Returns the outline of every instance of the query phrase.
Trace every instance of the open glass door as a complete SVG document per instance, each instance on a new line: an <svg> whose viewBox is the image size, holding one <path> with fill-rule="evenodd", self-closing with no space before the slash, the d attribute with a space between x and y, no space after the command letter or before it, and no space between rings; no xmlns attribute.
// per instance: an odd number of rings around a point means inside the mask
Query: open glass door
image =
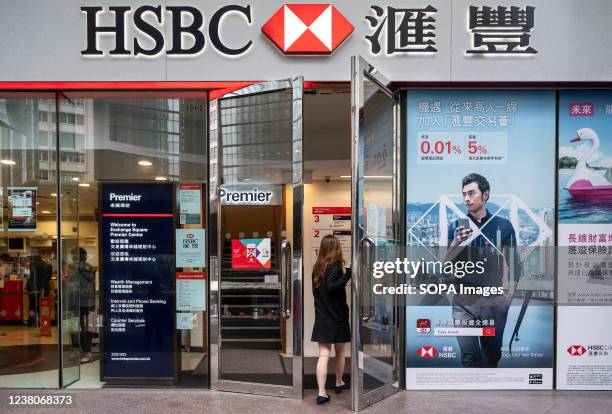
<svg viewBox="0 0 612 414"><path fill-rule="evenodd" d="M303 78L297 78L252 85L210 101L210 237L210 270L211 388L220 390L301 398L303 369L302 352L303 297L302 288L302 211L303 199L302 120Z"/></svg>
<svg viewBox="0 0 612 414"><path fill-rule="evenodd" d="M398 100L388 81L361 57L352 57L352 151L353 233L352 330L352 409L358 411L394 393L399 390L402 355L401 338L401 304L395 295L374 295L373 283L386 283L372 277L372 264L376 261L394 261L400 246L401 231L398 183L399 177Z"/></svg>

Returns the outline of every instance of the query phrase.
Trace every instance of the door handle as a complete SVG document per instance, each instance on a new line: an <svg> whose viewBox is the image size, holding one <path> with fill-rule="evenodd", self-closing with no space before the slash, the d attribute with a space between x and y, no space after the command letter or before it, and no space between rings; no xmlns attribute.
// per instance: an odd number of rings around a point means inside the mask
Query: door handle
<svg viewBox="0 0 612 414"><path fill-rule="evenodd" d="M281 310L282 319L289 319L291 315L291 274L292 254L291 243L285 238L281 243L281 290L280 294Z"/></svg>
<svg viewBox="0 0 612 414"><path fill-rule="evenodd" d="M360 275L361 279L360 282L361 290L360 295L363 301L364 295L364 288L367 288L368 294L367 292L368 301L367 306L362 306L362 318L363 322L367 322L373 317L375 312L373 292L371 285L371 270L373 267L373 263L375 243L371 237L365 236L360 242L360 249L363 260L360 260ZM367 279L367 287L365 282Z"/></svg>

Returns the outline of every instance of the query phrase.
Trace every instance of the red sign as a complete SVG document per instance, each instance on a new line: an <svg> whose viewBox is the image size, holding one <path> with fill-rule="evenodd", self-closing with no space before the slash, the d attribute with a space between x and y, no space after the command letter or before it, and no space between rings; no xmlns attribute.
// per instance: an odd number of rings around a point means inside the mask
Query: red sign
<svg viewBox="0 0 612 414"><path fill-rule="evenodd" d="M483 331L482 336L489 337L494 337L495 335L495 328L493 327L485 327L487 328L483 328Z"/></svg>
<svg viewBox="0 0 612 414"><path fill-rule="evenodd" d="M595 106L593 102L572 102L568 104L569 117L579 116L595 116Z"/></svg>
<svg viewBox="0 0 612 414"><path fill-rule="evenodd" d="M351 213L351 207L313 207L312 209L312 213L313 215L320 214L343 215L350 215Z"/></svg>
<svg viewBox="0 0 612 414"><path fill-rule="evenodd" d="M271 269L271 239L267 238L262 239L232 239L232 269L250 269L254 270L259 269Z"/></svg>
<svg viewBox="0 0 612 414"><path fill-rule="evenodd" d="M422 358L434 358L437 354L438 353L435 347L431 346L422 346L417 350L417 354Z"/></svg>
<svg viewBox="0 0 612 414"><path fill-rule="evenodd" d="M42 336L49 337L52 335L51 330L51 302L49 297L40 297L39 302L40 315L39 322L39 335Z"/></svg>
<svg viewBox="0 0 612 414"><path fill-rule="evenodd" d="M571 345L567 350L568 353L573 356L580 356L584 354L586 352L586 348L584 346L580 345Z"/></svg>
<svg viewBox="0 0 612 414"><path fill-rule="evenodd" d="M354 27L332 4L285 4L261 27L262 32L285 54L306 54L325 55L330 54L354 31Z"/></svg>
<svg viewBox="0 0 612 414"><path fill-rule="evenodd" d="M176 279L179 280L205 280L206 278L205 273L203 272L176 272Z"/></svg>

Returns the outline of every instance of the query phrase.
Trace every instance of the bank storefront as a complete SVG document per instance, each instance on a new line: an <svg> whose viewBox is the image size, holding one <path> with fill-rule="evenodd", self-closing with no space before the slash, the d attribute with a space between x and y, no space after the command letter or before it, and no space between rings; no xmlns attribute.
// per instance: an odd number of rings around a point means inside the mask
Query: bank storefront
<svg viewBox="0 0 612 414"><path fill-rule="evenodd" d="M322 3L194 1L42 2L23 0L0 4L0 35L0 192L2 205L0 251L0 388L99 388L124 386L196 388L302 398L304 388L315 388L316 343L310 341L314 316L311 272L322 236L336 235L354 271L350 287L352 342L346 374L351 383L351 407L357 411L403 389L610 389L612 360L606 335L598 329L609 318L612 172L612 82L606 20L612 9L604 0L585 6L573 1L513 3L442 1ZM427 265L456 240L459 225L472 230L466 244L498 251L501 292L470 285L470 301L447 280L467 269L430 270ZM484 221L474 221L464 186L477 182L488 211ZM379 263L401 261L405 257L420 267L411 274L397 267L390 279L378 275ZM590 24L576 25L577 12Z"/></svg>

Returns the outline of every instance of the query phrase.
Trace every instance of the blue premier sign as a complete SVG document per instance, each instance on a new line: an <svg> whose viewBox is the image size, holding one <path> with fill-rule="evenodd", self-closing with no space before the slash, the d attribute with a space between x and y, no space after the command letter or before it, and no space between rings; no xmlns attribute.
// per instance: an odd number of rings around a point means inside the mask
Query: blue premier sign
<svg viewBox="0 0 612 414"><path fill-rule="evenodd" d="M139 380L170 381L175 377L174 357L174 346L173 237L174 225L172 184L116 184L102 184L101 199L102 211L101 250L104 325L102 342L103 352L101 377L103 381L114 382Z"/></svg>

